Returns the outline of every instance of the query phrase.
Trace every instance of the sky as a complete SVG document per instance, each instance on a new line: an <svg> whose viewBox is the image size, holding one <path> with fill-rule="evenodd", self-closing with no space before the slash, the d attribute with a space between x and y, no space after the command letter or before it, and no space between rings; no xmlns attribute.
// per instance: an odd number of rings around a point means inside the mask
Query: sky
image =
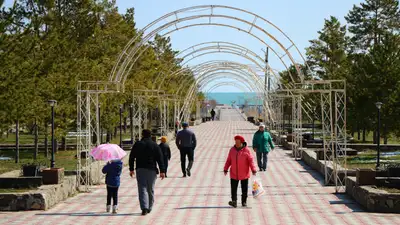
<svg viewBox="0 0 400 225"><path fill-rule="evenodd" d="M117 0L118 10L123 14L127 8L135 7L135 20L137 28L141 29L153 21L166 14L182 8L201 5L224 5L242 9L256 14L266 19L278 27L295 43L301 54L305 57L305 48L309 46L309 41L318 37L318 31L322 29L325 19L335 15L344 25L345 23L344 16L351 10L354 4L359 4L363 0L246 0L130 0ZM244 30L251 30L252 34L259 37L261 41L246 33L231 28L218 26L197 26L178 30L170 34L172 46L175 50L181 51L196 44L213 41L231 42L246 47L264 59L266 44L276 51L276 56L270 49L269 60L270 67L277 71L283 70L293 62L304 62L301 56L286 38L278 30L259 19L254 23L259 27L275 37L282 45L282 47L260 30L250 25L226 18L212 18L212 23L220 23L238 27ZM209 54L190 60L187 65L191 66L212 60L226 60L246 64L255 64L241 57L230 54ZM245 86L236 80L229 78L222 78L206 85L205 90L212 89L217 83L226 82L224 83L235 82L235 86L223 86L215 88L213 92L242 92ZM254 16L234 10L217 8L213 10L213 15L227 15L253 22ZM180 28L186 25L194 24L194 21L201 23L208 23L210 18L202 18L187 22L179 23L176 27ZM195 15L210 14L210 10L192 12L177 14L178 18ZM172 21L177 16L170 16L157 25ZM161 35L173 30L175 26L171 27L160 32ZM283 51L288 47L292 59ZM6 0L5 5L11 5L13 0Z"/></svg>

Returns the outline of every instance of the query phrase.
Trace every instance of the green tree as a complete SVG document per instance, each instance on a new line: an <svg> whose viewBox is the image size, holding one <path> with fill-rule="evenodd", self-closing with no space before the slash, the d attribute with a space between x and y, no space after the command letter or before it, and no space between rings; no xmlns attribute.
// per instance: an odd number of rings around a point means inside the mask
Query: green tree
<svg viewBox="0 0 400 225"><path fill-rule="evenodd" d="M352 35L351 39L354 44L353 48L356 50L368 50L372 46L380 43L387 33L399 32L400 26L400 13L399 0L367 0L358 6L354 4L353 8L345 18L349 25L348 29Z"/></svg>
<svg viewBox="0 0 400 225"><path fill-rule="evenodd" d="M318 39L310 41L311 45L310 47L306 48L307 59L310 67L316 73L319 78L324 79L338 79L345 78L348 71L347 68L347 57L346 50L347 46L346 31L346 27L341 25L339 21L336 17L331 16L329 20L325 19L324 28L320 31L318 31L319 36Z"/></svg>

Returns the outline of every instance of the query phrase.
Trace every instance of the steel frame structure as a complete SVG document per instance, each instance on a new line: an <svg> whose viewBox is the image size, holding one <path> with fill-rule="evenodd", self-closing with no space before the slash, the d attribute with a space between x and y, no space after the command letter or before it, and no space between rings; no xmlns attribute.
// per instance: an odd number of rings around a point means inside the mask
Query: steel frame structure
<svg viewBox="0 0 400 225"><path fill-rule="evenodd" d="M78 141L77 152L79 156L84 152L88 152L94 144L99 144L99 116L98 112L99 98L99 94L125 92L125 82L129 73L136 62L150 45L146 44L157 35L167 36L179 30L197 26L218 26L236 30L240 32L244 32L257 40L265 46L269 48L273 54L279 59L284 66L288 69L287 63L289 62L295 66L297 74L303 82L304 77L294 56L296 56L307 65L304 58L295 44L283 31L266 19L255 14L244 10L228 6L214 5L206 5L190 7L175 11L165 15L154 21L141 30L140 34L130 40L121 53L109 77L109 81L79 82L78 86L77 103L77 124L78 134ZM190 89L182 105L182 99L174 100L174 115L188 119L188 111L191 107L187 100L194 99L194 95L195 85L199 82L196 80ZM89 189L90 176L88 172L83 178L82 172L90 169L90 158L87 153L85 163L78 157L77 163L78 185L83 183L87 192ZM238 54L244 56L254 55L233 44L220 43L219 49L231 54ZM208 51L202 55L216 53L212 48L202 45L201 50ZM284 43L269 32L271 30L275 30L278 34L282 35ZM163 112L169 112L167 104L163 103ZM140 115L137 111L135 119L143 118L146 115ZM236 68L229 68L232 70L243 68L247 65L242 64ZM205 23L198 20L208 18L209 22ZM272 46L267 40L271 40L277 46ZM236 22L242 25L231 25L231 22ZM168 117L168 113L163 113L162 117ZM203 74L204 71L199 70L197 74ZM235 17L228 15L235 12ZM243 17L251 17L254 19L250 20ZM219 21L213 22L213 20L228 20L226 21ZM290 73L290 78L294 81L292 74ZM214 71L215 72L221 70L221 67ZM95 137L96 141L94 143L92 137ZM251 75L251 69L247 72ZM257 30L260 34L253 32ZM258 61L260 57L255 57ZM198 68L207 68L203 66Z"/></svg>
<svg viewBox="0 0 400 225"><path fill-rule="evenodd" d="M289 90L294 93L296 93L297 99L293 97L292 106L293 129L301 130L301 103L304 96L311 94L316 94L320 95L321 121L322 125L324 149L324 151L325 184L333 183L335 186L335 191L340 192L345 191L345 181L347 177L347 137L346 126L347 122L346 115L346 82L343 80L314 80L294 84L294 89ZM297 138L302 136L294 130L296 144L301 140ZM285 96L284 93L289 96L288 90L280 90L280 96ZM301 157L302 151L297 150L295 153L295 159L298 152Z"/></svg>

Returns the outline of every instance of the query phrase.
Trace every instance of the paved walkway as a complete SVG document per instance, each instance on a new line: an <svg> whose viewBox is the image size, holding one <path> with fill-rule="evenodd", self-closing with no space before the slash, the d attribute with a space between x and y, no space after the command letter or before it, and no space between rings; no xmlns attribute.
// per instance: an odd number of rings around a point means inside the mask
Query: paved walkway
<svg viewBox="0 0 400 225"><path fill-rule="evenodd" d="M156 202L153 211L145 217L141 216L137 198L136 180L130 178L126 168L123 172L119 196L120 206L119 214L113 215L105 213L105 205L106 191L104 185L94 187L92 193L83 193L66 201L47 211L13 212L0 212L0 224L158 224L264 224L382 224L386 225L395 224L400 224L400 215L388 214L365 213L357 204L345 195L334 195L332 187L325 187L321 186L322 178L308 167L298 163L288 156L288 152L278 149L272 152L269 157L268 171L257 174L262 180L267 193L258 199L249 198L247 208L239 207L235 209L228 207L227 203L230 199L230 188L229 177L224 176L222 170L229 149L233 144L233 135L242 134L249 142L256 127L244 121L218 121L206 123L194 128L199 140L199 145L196 151L192 177L182 179L179 163L179 155L175 146L171 144L173 154L169 172L169 178L162 180L158 179L156 185Z"/></svg>

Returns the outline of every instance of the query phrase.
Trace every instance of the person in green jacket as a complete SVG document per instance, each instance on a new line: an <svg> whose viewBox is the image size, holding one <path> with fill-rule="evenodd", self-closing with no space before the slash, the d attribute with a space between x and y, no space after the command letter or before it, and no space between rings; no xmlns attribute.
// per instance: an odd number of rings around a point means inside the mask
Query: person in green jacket
<svg viewBox="0 0 400 225"><path fill-rule="evenodd" d="M274 148L274 144L273 144L271 136L269 132L265 130L265 125L261 124L260 123L259 130L254 134L253 139L253 148L256 153L257 157L257 161L260 171L266 171L267 168L268 154L270 151L269 145L273 150Z"/></svg>

